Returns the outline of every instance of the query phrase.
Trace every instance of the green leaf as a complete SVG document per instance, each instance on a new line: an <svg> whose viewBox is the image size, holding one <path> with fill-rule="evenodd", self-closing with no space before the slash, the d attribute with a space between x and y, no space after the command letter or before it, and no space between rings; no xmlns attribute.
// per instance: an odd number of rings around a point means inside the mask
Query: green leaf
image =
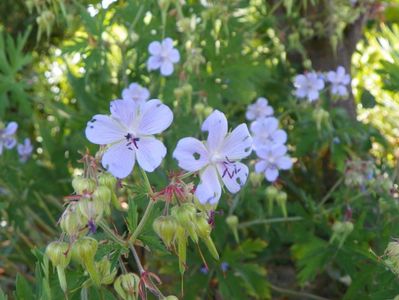
<svg viewBox="0 0 399 300"><path fill-rule="evenodd" d="M129 207L128 210L128 214L127 221L128 227L130 232L133 233L137 226L138 220L138 215L137 206L135 202L132 198L129 198L128 203Z"/></svg>
<svg viewBox="0 0 399 300"><path fill-rule="evenodd" d="M5 294L1 288L0 289L0 300L7 300L8 298L6 294Z"/></svg>
<svg viewBox="0 0 399 300"><path fill-rule="evenodd" d="M18 273L17 275L16 282L16 295L15 295L17 300L30 300L34 294L32 288L27 281L22 275Z"/></svg>
<svg viewBox="0 0 399 300"><path fill-rule="evenodd" d="M373 108L376 104L376 102L375 98L368 90L364 90L362 93L361 98L361 103L364 108Z"/></svg>

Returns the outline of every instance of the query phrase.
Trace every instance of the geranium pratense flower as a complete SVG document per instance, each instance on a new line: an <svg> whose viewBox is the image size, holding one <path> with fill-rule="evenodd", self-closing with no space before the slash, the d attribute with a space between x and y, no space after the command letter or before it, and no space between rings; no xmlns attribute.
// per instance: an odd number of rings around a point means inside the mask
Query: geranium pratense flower
<svg viewBox="0 0 399 300"><path fill-rule="evenodd" d="M234 129L231 133L228 133L228 126L226 116L221 112L216 110L202 123L202 131L208 131L208 136L207 141L203 142L191 137L184 138L179 141L175 150L173 156L178 162L179 167L190 172L200 171L200 182L194 193L202 204L216 204L221 196L221 181L231 193L237 193L246 181L248 176L248 167L237 161L250 155L252 148L252 139L250 135L246 124L241 124Z"/></svg>
<svg viewBox="0 0 399 300"><path fill-rule="evenodd" d="M151 55L147 63L148 71L160 69L161 74L164 76L168 76L172 74L174 69L173 64L177 63L180 59L180 55L177 49L173 48L173 40L170 38L166 38L161 42L155 41L150 43L148 50Z"/></svg>
<svg viewBox="0 0 399 300"><path fill-rule="evenodd" d="M127 176L132 172L136 159L141 168L148 172L154 171L161 163L167 151L162 142L153 137L154 134L161 133L171 125L173 118L173 112L157 98L141 104L138 104L131 100L116 100L111 102L110 107L111 115L95 115L88 123L86 129L86 136L90 142L101 145L109 145L102 158L102 165L106 169L113 175L118 178L123 178Z"/></svg>
<svg viewBox="0 0 399 300"><path fill-rule="evenodd" d="M286 153L287 151L287 147L283 145L276 145L269 147L263 147L255 150L257 155L260 159L255 165L255 173L264 173L266 179L270 182L274 182L277 178L279 174L279 170L289 170L292 166L292 162L290 158Z"/></svg>
<svg viewBox="0 0 399 300"><path fill-rule="evenodd" d="M253 138L253 143L254 149L265 146L269 147L275 145L280 145L284 144L287 140L287 135L285 131L278 128L278 120L272 116L267 118L262 118L255 121L251 123L250 127Z"/></svg>
<svg viewBox="0 0 399 300"><path fill-rule="evenodd" d="M321 76L315 72L310 72L303 74L297 75L294 79L294 85L296 89L295 95L300 98L307 98L311 103L319 98L319 91L323 89L325 85L323 80Z"/></svg>
<svg viewBox="0 0 399 300"><path fill-rule="evenodd" d="M21 162L26 162L29 158L31 155L33 151L33 147L29 138L25 138L24 143L22 144L18 144L17 146L17 150Z"/></svg>
<svg viewBox="0 0 399 300"><path fill-rule="evenodd" d="M4 128L0 129L0 156L3 152L3 147L7 149L12 149L16 144L15 134L18 128L18 124L15 122L11 122Z"/></svg>
<svg viewBox="0 0 399 300"><path fill-rule="evenodd" d="M261 118L273 115L274 111L273 109L268 103L267 99L263 97L259 97L255 103L248 106L247 110L246 115L247 120L252 121Z"/></svg>
<svg viewBox="0 0 399 300"><path fill-rule="evenodd" d="M122 99L125 100L132 100L137 103L141 103L145 102L149 99L150 95L150 93L148 89L143 87L137 83L131 83L129 86L122 91Z"/></svg>
<svg viewBox="0 0 399 300"><path fill-rule="evenodd" d="M327 77L327 81L331 83L331 90L332 94L342 96L347 96L348 94L347 86L350 82L351 79L349 74L347 74L344 67L340 66L339 65L336 71L329 71L326 76Z"/></svg>

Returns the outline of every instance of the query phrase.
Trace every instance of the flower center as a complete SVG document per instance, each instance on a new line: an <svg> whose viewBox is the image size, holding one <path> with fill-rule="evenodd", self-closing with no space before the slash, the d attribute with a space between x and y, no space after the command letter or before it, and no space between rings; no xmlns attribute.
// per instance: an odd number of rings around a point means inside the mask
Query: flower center
<svg viewBox="0 0 399 300"><path fill-rule="evenodd" d="M134 137L134 135L130 133L128 133L125 137L128 143L125 145L127 146L129 150L133 150L132 146L134 146L137 150L138 148L137 142L141 140L140 139L136 137Z"/></svg>

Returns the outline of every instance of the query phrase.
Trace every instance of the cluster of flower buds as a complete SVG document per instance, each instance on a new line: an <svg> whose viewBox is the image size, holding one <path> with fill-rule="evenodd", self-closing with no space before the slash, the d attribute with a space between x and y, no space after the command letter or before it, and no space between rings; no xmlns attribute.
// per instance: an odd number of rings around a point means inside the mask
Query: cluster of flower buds
<svg viewBox="0 0 399 300"><path fill-rule="evenodd" d="M333 224L332 229L333 233L330 239L330 243L337 241L339 245L340 249L349 235L350 235L354 228L354 226L352 222L348 221L340 222L342 221L337 221Z"/></svg>
<svg viewBox="0 0 399 300"><path fill-rule="evenodd" d="M71 201L66 208L60 219L60 224L62 231L66 234L73 240L87 233L87 230L95 232L97 223L101 220L104 215L106 216L110 214L110 209L111 199L115 199L114 189L116 184L116 179L108 173L100 173L96 179L79 176L75 177L72 182L72 185L76 194L72 198L79 201Z"/></svg>
<svg viewBox="0 0 399 300"><path fill-rule="evenodd" d="M393 240L395 241L390 242L385 250L384 255L385 259L384 260L385 265L395 274L399 277L399 241L397 240Z"/></svg>
<svg viewBox="0 0 399 300"><path fill-rule="evenodd" d="M212 226L209 221L208 215L204 212L197 211L197 207L193 203L187 202L182 204L172 207L170 215L162 216L159 217L154 221L153 226L154 230L164 243L167 248L176 251L179 259L179 269L182 275L185 271L186 265L186 251L189 237L195 244L198 244L200 239L204 242L210 253L215 259L219 259L219 256L211 237Z"/></svg>
<svg viewBox="0 0 399 300"><path fill-rule="evenodd" d="M269 215L273 214L274 205L275 201L278 206L279 206L282 213L284 217L287 217L287 210L286 206L287 200L287 193L283 191L281 191L274 186L268 186L265 191L266 197L268 201L268 209Z"/></svg>

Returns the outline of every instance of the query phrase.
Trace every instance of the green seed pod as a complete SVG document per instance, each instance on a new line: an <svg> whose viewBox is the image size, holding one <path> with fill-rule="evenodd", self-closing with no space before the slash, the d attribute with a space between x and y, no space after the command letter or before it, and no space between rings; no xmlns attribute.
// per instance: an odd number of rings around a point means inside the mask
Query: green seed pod
<svg viewBox="0 0 399 300"><path fill-rule="evenodd" d="M112 192L114 190L116 185L117 179L114 177L109 173L102 173L98 175L98 182L100 186L104 186L108 187Z"/></svg>
<svg viewBox="0 0 399 300"><path fill-rule="evenodd" d="M208 116L213 112L213 108L211 107L206 107L204 110L204 115L207 117Z"/></svg>
<svg viewBox="0 0 399 300"><path fill-rule="evenodd" d="M208 221L205 217L201 216L197 216L195 222L196 227L198 235L201 237L199 238L205 239L209 237L211 233L212 229L211 225L208 222Z"/></svg>
<svg viewBox="0 0 399 300"><path fill-rule="evenodd" d="M129 273L121 275L115 280L114 284L114 288L118 295L124 300L134 300L138 299L139 295L139 286L140 280L139 276L133 273Z"/></svg>
<svg viewBox="0 0 399 300"><path fill-rule="evenodd" d="M266 196L268 199L272 199L272 200L276 199L276 198L279 193L278 189L275 186L271 185L272 186L268 186L265 191Z"/></svg>
<svg viewBox="0 0 399 300"><path fill-rule="evenodd" d="M80 213L85 224L90 220L97 222L102 218L106 204L102 202L90 200L89 198L82 198L78 203L78 209Z"/></svg>
<svg viewBox="0 0 399 300"><path fill-rule="evenodd" d="M226 218L226 222L232 231L234 235L235 239L237 243L239 242L238 229L238 225L239 221L237 216L233 215L231 215Z"/></svg>
<svg viewBox="0 0 399 300"><path fill-rule="evenodd" d="M184 84L182 87L183 92L187 95L191 95L192 93L192 85L188 84Z"/></svg>
<svg viewBox="0 0 399 300"><path fill-rule="evenodd" d="M58 266L64 268L68 265L71 259L71 255L70 246L68 243L64 242L54 241L49 244L46 249L45 253L54 266Z"/></svg>
<svg viewBox="0 0 399 300"><path fill-rule="evenodd" d="M285 218L286 216L287 218L287 208L286 210L287 194L284 192L280 191L277 195L276 197L276 201L280 207Z"/></svg>
<svg viewBox="0 0 399 300"><path fill-rule="evenodd" d="M196 243L198 242L198 238L195 228L196 230L195 225L193 221L196 219L196 210L195 206L191 203L185 203L180 206L176 206L172 208L172 213L171 211L172 216L174 216L178 223L180 225L185 228L188 232L190 236L191 239Z"/></svg>
<svg viewBox="0 0 399 300"><path fill-rule="evenodd" d="M93 193L96 188L96 182L92 179L88 178L84 178L80 176L76 176L72 181L72 186L77 194L81 195L85 193Z"/></svg>
<svg viewBox="0 0 399 300"><path fill-rule="evenodd" d="M164 300L179 300L176 296L172 295L170 295L166 297L165 296Z"/></svg>
<svg viewBox="0 0 399 300"><path fill-rule="evenodd" d="M166 246L166 247L170 248L172 244L174 241L176 232L178 225L178 224L175 218L171 216L161 216L154 220L153 227L154 230L157 234L163 241Z"/></svg>
<svg viewBox="0 0 399 300"><path fill-rule="evenodd" d="M77 203L73 202L68 205L68 206L62 215L60 219L60 226L63 232L64 232L70 236L77 236L82 228L84 227L84 219L82 223L82 219L81 216L77 208Z"/></svg>
<svg viewBox="0 0 399 300"><path fill-rule="evenodd" d="M109 204L111 200L111 193L110 189L106 186L100 186L99 185L92 195L92 199L96 201L98 201Z"/></svg>
<svg viewBox="0 0 399 300"><path fill-rule="evenodd" d="M215 245L214 244L210 236L208 236L205 240L204 238L204 242L208 249L208 250L213 257L214 259L219 260L219 255Z"/></svg>
<svg viewBox="0 0 399 300"><path fill-rule="evenodd" d="M107 285L111 284L114 280L117 273L117 269L115 269L111 270L111 262L105 257L103 257L101 261L95 263L96 269L98 272L100 276L101 280L101 284Z"/></svg>
<svg viewBox="0 0 399 300"><path fill-rule="evenodd" d="M201 116L203 114L205 107L206 106L202 103L196 103L194 106L194 111L197 115Z"/></svg>

